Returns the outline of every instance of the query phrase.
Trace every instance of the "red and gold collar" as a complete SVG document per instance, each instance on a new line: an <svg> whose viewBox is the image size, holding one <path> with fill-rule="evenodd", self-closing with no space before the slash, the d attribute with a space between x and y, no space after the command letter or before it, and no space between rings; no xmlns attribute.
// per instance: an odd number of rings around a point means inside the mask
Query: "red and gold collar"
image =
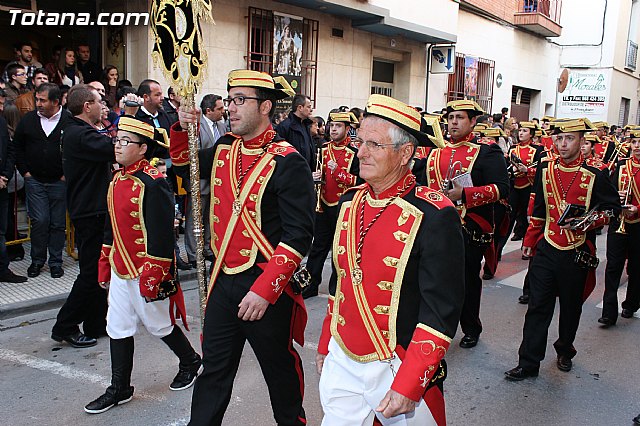
<svg viewBox="0 0 640 426"><path fill-rule="evenodd" d="M276 132L270 123L267 128L259 135L254 138L247 140L243 140L243 146L249 149L261 148L270 143L276 136Z"/></svg>
<svg viewBox="0 0 640 426"><path fill-rule="evenodd" d="M136 172L140 170L145 168L149 164L148 160L144 159L142 159L122 169L121 170L123 175L126 174L132 175Z"/></svg>
<svg viewBox="0 0 640 426"><path fill-rule="evenodd" d="M409 170L405 175L394 184L384 191L376 196L373 190L369 184L367 184L369 191L370 196L375 199L382 199L389 198L394 196L398 196L402 197L415 187L416 177Z"/></svg>
<svg viewBox="0 0 640 426"><path fill-rule="evenodd" d="M570 163L566 163L565 160L560 157L558 157L558 164L565 168L573 168L578 167L583 163L585 159L582 153L580 153L578 157Z"/></svg>
<svg viewBox="0 0 640 426"><path fill-rule="evenodd" d="M472 141L475 137L475 134L472 132L459 140L455 140L452 136L450 144L454 146L458 146L464 143Z"/></svg>
<svg viewBox="0 0 640 426"><path fill-rule="evenodd" d="M347 135L343 140L339 142L331 141L332 144L336 147L341 147L339 148L345 147L351 144L351 140L349 135Z"/></svg>

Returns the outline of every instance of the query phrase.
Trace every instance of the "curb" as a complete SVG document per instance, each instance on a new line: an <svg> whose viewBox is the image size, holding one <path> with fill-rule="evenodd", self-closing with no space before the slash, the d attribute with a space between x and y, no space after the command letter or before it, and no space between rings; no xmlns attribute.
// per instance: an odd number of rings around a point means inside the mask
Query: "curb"
<svg viewBox="0 0 640 426"><path fill-rule="evenodd" d="M19 302L8 304L0 307L0 320L8 319L23 315L47 310L60 308L67 299L68 293L63 293L55 295ZM197 289L197 274L196 270L180 271L180 280L184 291L188 290Z"/></svg>

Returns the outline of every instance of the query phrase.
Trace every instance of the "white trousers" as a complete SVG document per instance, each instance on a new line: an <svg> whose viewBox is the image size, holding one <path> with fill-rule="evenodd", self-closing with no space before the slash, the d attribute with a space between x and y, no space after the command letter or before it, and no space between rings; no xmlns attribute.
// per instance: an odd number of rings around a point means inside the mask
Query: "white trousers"
<svg viewBox="0 0 640 426"><path fill-rule="evenodd" d="M139 286L139 279L128 280L120 279L112 269L108 295L107 334L114 339L122 339L136 335L138 323L141 322L150 334L161 338L170 334L173 328L169 314L169 299L147 303L140 293Z"/></svg>
<svg viewBox="0 0 640 426"><path fill-rule="evenodd" d="M319 385L321 401L324 413L322 426L371 426L375 415L383 425L406 426L421 425L419 426L437 425L424 400L420 400L414 412L393 417L389 419L374 411L391 387L394 377L388 362L375 361L367 363L360 363L349 358L332 337L329 344L329 353L324 362ZM396 356L391 362L397 372L402 362Z"/></svg>

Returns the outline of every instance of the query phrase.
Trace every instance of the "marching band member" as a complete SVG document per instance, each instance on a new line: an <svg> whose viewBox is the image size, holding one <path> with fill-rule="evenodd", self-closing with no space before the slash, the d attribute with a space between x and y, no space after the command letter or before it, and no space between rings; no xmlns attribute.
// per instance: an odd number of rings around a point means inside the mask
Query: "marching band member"
<svg viewBox="0 0 640 426"><path fill-rule="evenodd" d="M330 114L328 123L331 140L322 147L320 155L321 166L319 170L312 173L314 181L322 181L320 196L320 207L316 213L313 244L306 265L311 277L311 283L303 292L303 298L317 296L318 288L322 281L322 271L327 255L330 251L337 220L337 208L340 197L346 190L358 183L359 163L357 156L357 149L351 146L352 141L348 133L348 128L357 126L358 120L352 112L336 112Z"/></svg>
<svg viewBox="0 0 640 426"><path fill-rule="evenodd" d="M112 374L111 384L104 394L86 406L85 411L91 414L101 413L117 405L125 403L132 399L134 388L130 385L134 351L134 337L139 321L153 335L161 338L179 358L179 371L170 386L172 390L188 389L194 382L202 361L176 323L172 312L175 305L180 315L185 320L184 300L179 285L175 280L174 243L174 218L173 195L163 175L149 163L155 149L169 147L165 132L157 131L150 125L130 116L122 116L119 121L117 135L114 141L115 159L123 168L116 172L110 185L107 198L109 214L105 228L105 237L98 267L100 285L108 290L107 332L110 338Z"/></svg>
<svg viewBox="0 0 640 426"><path fill-rule="evenodd" d="M442 388L446 372L444 357L456 330L464 294L464 275L458 260L464 244L459 217L451 201L440 192L416 184L410 169L416 146L428 144L429 137L420 131L422 118L416 110L397 100L381 95L371 95L356 140L359 146L360 174L366 183L348 190L341 199L334 242L333 260L338 285L332 289L319 343L316 363L320 376L320 396L324 413L323 426L370 425L375 417L382 425L442 425L446 424Z"/></svg>
<svg viewBox="0 0 640 426"><path fill-rule="evenodd" d="M557 354L557 367L562 371L570 371L576 351L573 345L581 314L583 301L593 289L586 286L589 272L594 270L597 265L594 243L596 228L608 223L609 217L604 212L618 211L620 207L617 194L606 172L585 164L581 149L585 133L595 129L587 119L557 121L554 123L555 143L560 157L544 159L537 171L534 187L535 198L531 220L523 245L523 254L530 256L535 248L535 254L529 268L529 301L523 329L523 338L519 351L519 364L505 373L507 379L517 381L538 375L540 362L545 357L548 329L552 319L557 296L560 304L559 337L554 344Z"/></svg>
<svg viewBox="0 0 640 426"><path fill-rule="evenodd" d="M640 256L640 217L637 212L640 205L640 163L640 130L631 131L629 140L631 157L620 161L613 177L614 183L617 187L620 199L623 204L623 215L613 217L608 230L607 241L607 262L605 272L605 289L603 299L603 313L598 322L608 326L613 325L617 322L618 310L617 293L625 263L627 260L628 281L626 298L622 305L622 318L631 318L640 306L640 265L637 260Z"/></svg>
<svg viewBox="0 0 640 426"><path fill-rule="evenodd" d="M199 151L201 179L211 180L211 245L216 260L211 275L203 331L203 371L196 381L192 401L190 426L220 425L230 401L234 379L239 366L245 342L249 342L261 366L268 387L276 423L284 425L306 425L303 403L304 381L300 356L293 346L293 340L303 344L307 316L302 296L294 291L290 281L311 244L313 233L314 192L312 176L308 164L292 145L278 137L271 124L277 101L292 96L294 92L284 78L250 70L235 70L228 73L228 98L224 100L229 112L231 132L220 138L215 146ZM171 129L171 158L177 173L186 174L188 159L187 123L198 123L195 111L179 111L179 121Z"/></svg>
<svg viewBox="0 0 640 426"><path fill-rule="evenodd" d="M503 152L497 144L478 144L473 131L477 116L483 113L482 108L474 101L458 100L447 103L447 117L448 129L451 139L444 148L435 149L430 152L426 165L426 183L432 189L441 191L455 204L464 223L465 249L465 300L460 321L464 336L460 343L461 348L475 347L482 331L482 324L480 320L480 303L482 287L480 272L482 259L487 248L493 239L495 227L492 205L508 195L509 183ZM466 182L455 179L456 175L464 175Z"/></svg>

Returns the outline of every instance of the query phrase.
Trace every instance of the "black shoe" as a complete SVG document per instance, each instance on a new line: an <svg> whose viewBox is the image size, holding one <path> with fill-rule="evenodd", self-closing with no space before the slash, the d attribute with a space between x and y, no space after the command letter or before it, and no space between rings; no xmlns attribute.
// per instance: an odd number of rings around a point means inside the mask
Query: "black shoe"
<svg viewBox="0 0 640 426"><path fill-rule="evenodd" d="M562 371L565 372L569 372L572 368L572 360L568 357L564 355L558 355L557 362L557 368Z"/></svg>
<svg viewBox="0 0 640 426"><path fill-rule="evenodd" d="M598 319L598 323L602 324L606 326L612 326L616 324L616 320L615 319L603 316L602 317Z"/></svg>
<svg viewBox="0 0 640 426"><path fill-rule="evenodd" d="M22 276L14 274L11 270L7 270L4 274L0 275L0 282L13 283L23 283L27 281L27 277Z"/></svg>
<svg viewBox="0 0 640 426"><path fill-rule="evenodd" d="M64 271L62 267L60 266L51 266L50 269L50 274L52 278L60 278L64 275Z"/></svg>
<svg viewBox="0 0 640 426"><path fill-rule="evenodd" d="M521 304L528 304L529 299L529 295L522 294L518 299L518 302Z"/></svg>
<svg viewBox="0 0 640 426"><path fill-rule="evenodd" d="M192 268L191 264L183 261L182 259L178 258L177 257L176 265L179 270L191 270Z"/></svg>
<svg viewBox="0 0 640 426"><path fill-rule="evenodd" d="M504 373L507 380L514 381L521 381L526 378L533 377L537 377L539 373L538 370L528 370L518 366Z"/></svg>
<svg viewBox="0 0 640 426"><path fill-rule="evenodd" d="M528 260L532 259L532 256L530 256L522 255L521 258L523 260Z"/></svg>
<svg viewBox="0 0 640 426"><path fill-rule="evenodd" d="M475 336L466 334L461 340L459 346L462 348L472 348L476 346L478 342L479 338L479 336Z"/></svg>
<svg viewBox="0 0 640 426"><path fill-rule="evenodd" d="M33 278L39 276L40 273L43 266L44 265L33 263L28 267L27 272L28 277Z"/></svg>
<svg viewBox="0 0 640 426"><path fill-rule="evenodd" d="M318 288L314 287L306 287L302 292L303 299L307 299L313 297L318 296Z"/></svg>
<svg viewBox="0 0 640 426"><path fill-rule="evenodd" d="M639 415L632 419L632 420L635 426L636 425L640 425L640 413Z"/></svg>
<svg viewBox="0 0 640 426"><path fill-rule="evenodd" d="M201 358L196 352L195 357L192 363L188 365L184 365L181 363L179 367L179 371L175 377L170 385L170 389L173 391L178 391L182 390L187 389L192 386L198 376L198 372L202 363Z"/></svg>
<svg viewBox="0 0 640 426"><path fill-rule="evenodd" d="M52 333L51 338L58 342L67 341L72 347L79 348L83 348L95 346L97 343L97 339L89 337L78 331L74 333L66 336L60 336Z"/></svg>
<svg viewBox="0 0 640 426"><path fill-rule="evenodd" d="M629 309L623 309L622 308L621 317L626 318L632 318L635 312Z"/></svg>
<svg viewBox="0 0 640 426"><path fill-rule="evenodd" d="M523 238L523 236L515 235L511 238L511 241L521 241Z"/></svg>
<svg viewBox="0 0 640 426"><path fill-rule="evenodd" d="M485 272L482 276L482 280L490 280L494 278L494 275L489 273L487 273Z"/></svg>
<svg viewBox="0 0 640 426"><path fill-rule="evenodd" d="M131 401L133 394L134 388L131 386L121 390L116 390L114 387L110 386L105 393L84 407L85 412L92 414L97 414L102 413L117 405L123 404Z"/></svg>

